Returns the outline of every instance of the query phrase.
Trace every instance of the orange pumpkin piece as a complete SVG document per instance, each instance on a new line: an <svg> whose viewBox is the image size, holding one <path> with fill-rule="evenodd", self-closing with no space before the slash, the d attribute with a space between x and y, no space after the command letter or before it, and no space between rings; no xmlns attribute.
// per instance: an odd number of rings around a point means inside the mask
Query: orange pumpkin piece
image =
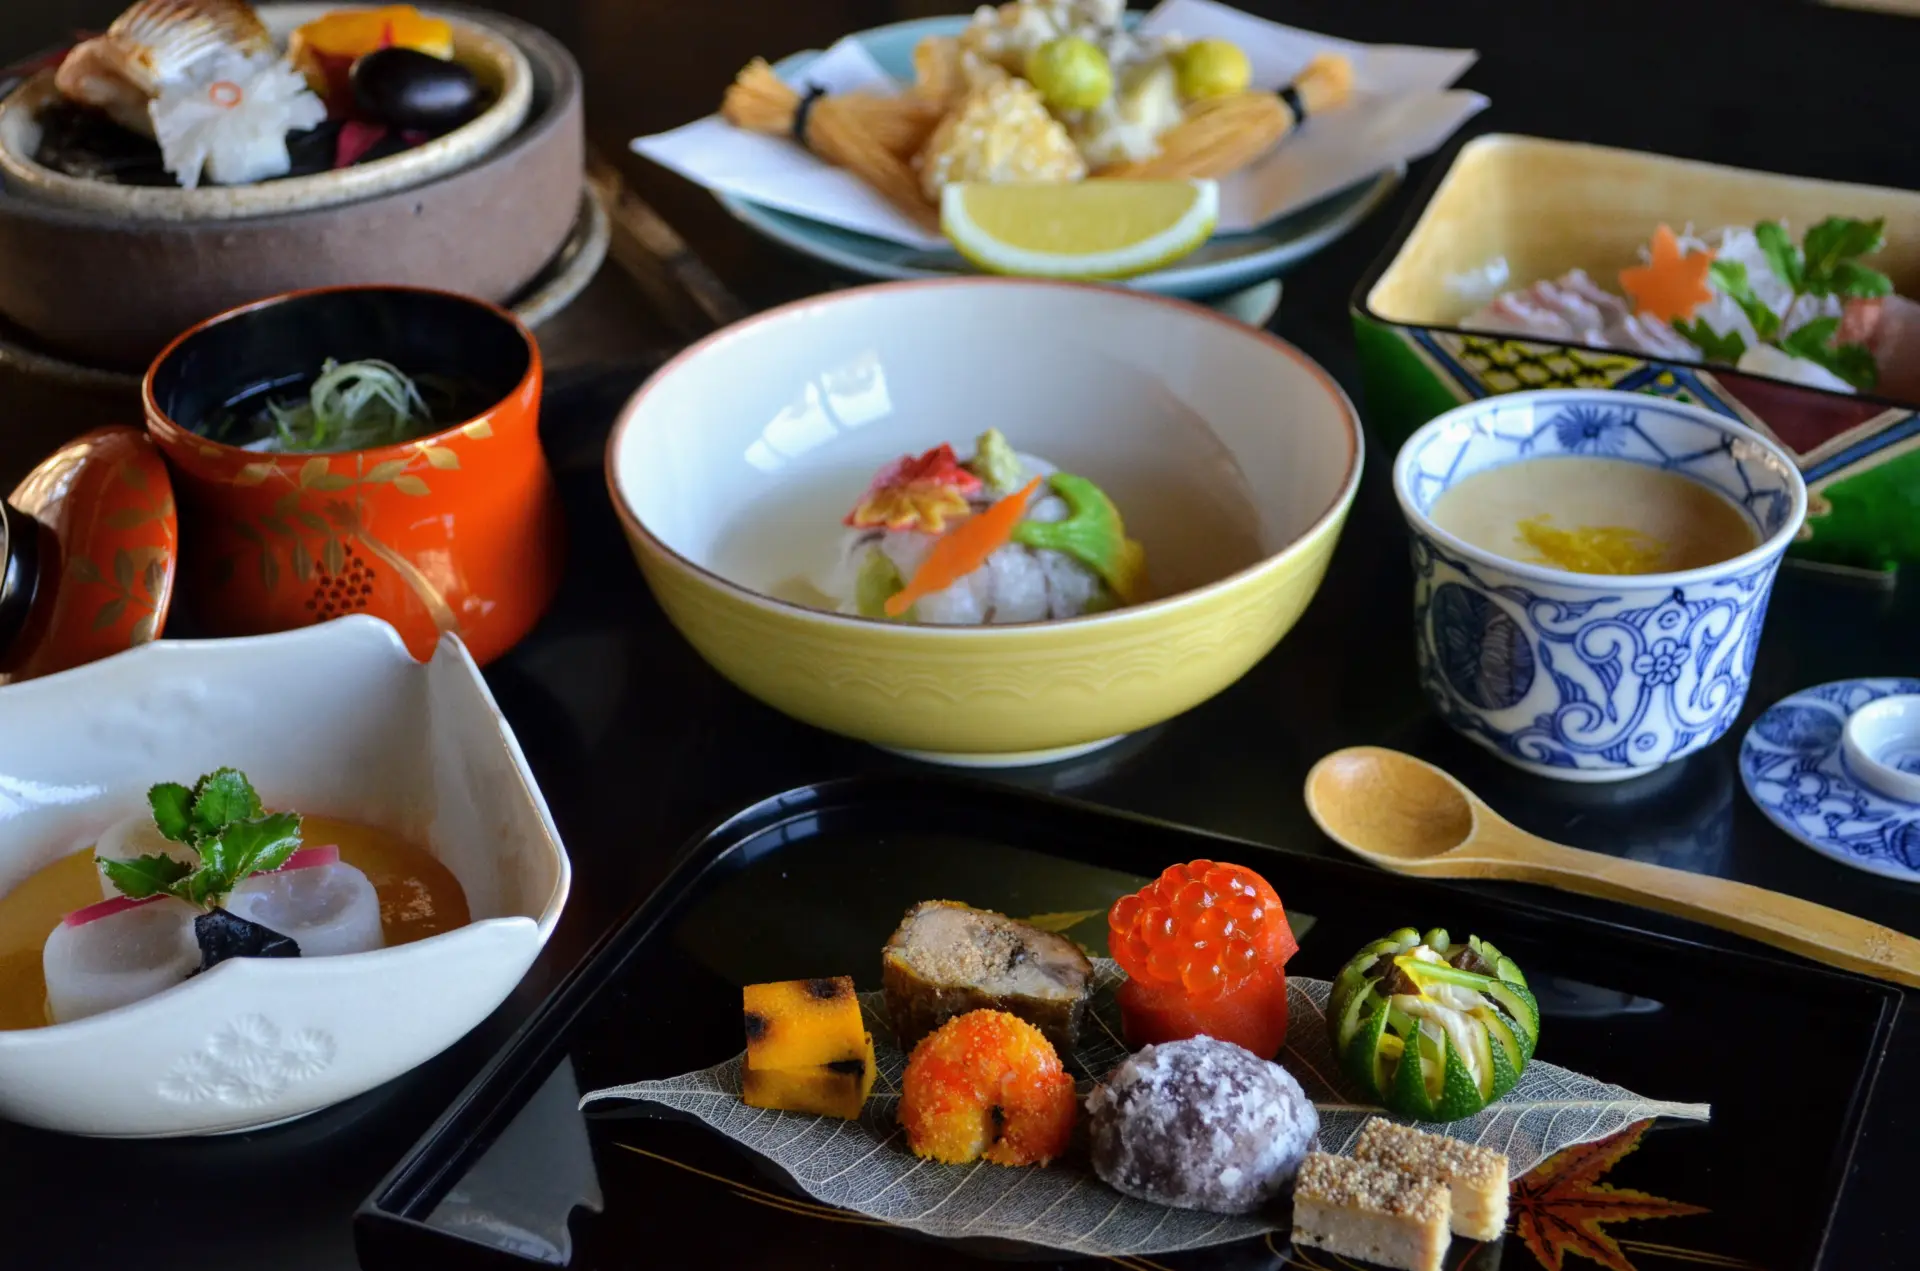
<svg viewBox="0 0 1920 1271"><path fill-rule="evenodd" d="M1714 293L1706 280L1715 256L1711 250L1682 255L1676 235L1663 223L1656 231L1651 242L1651 263L1621 270L1619 277L1622 288L1633 298L1637 313L1669 322L1690 318L1698 306L1713 299Z"/></svg>
<svg viewBox="0 0 1920 1271"><path fill-rule="evenodd" d="M745 986L743 993L747 1068L761 1071L808 1069L860 1058L865 1051L866 1030L851 978L843 976Z"/></svg>
<svg viewBox="0 0 1920 1271"><path fill-rule="evenodd" d="M426 17L411 5L394 5L376 9L335 10L296 29L289 40L288 61L307 78L310 87L331 105L343 109L353 101L347 79L353 62L365 54L386 47L407 47L447 61L454 57L452 25L442 19Z"/></svg>
<svg viewBox="0 0 1920 1271"><path fill-rule="evenodd" d="M1021 490L1002 499L948 531L936 543L906 586L885 602L886 614L898 618L922 597L941 591L982 566L993 552L1008 543L1024 515L1031 496L1042 481L1037 476Z"/></svg>
<svg viewBox="0 0 1920 1271"><path fill-rule="evenodd" d="M751 1107L852 1120L858 1118L876 1079L876 1060L871 1034L862 1036L863 1052L858 1058L837 1060L818 1066L765 1070L745 1068L742 1074L742 1101Z"/></svg>

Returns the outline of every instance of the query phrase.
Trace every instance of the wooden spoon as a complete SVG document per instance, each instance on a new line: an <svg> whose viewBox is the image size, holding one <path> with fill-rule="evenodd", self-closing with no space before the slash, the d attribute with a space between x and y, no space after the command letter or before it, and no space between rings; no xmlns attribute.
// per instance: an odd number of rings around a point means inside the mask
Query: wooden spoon
<svg viewBox="0 0 1920 1271"><path fill-rule="evenodd" d="M1360 747L1339 750L1321 759L1307 776L1306 806L1323 831L1348 850L1383 869L1421 876L1516 880L1641 905L1754 939L1826 964L1920 988L1920 940L1842 912L1751 885L1567 847L1528 833L1506 821L1450 774L1410 755L1384 748Z"/></svg>

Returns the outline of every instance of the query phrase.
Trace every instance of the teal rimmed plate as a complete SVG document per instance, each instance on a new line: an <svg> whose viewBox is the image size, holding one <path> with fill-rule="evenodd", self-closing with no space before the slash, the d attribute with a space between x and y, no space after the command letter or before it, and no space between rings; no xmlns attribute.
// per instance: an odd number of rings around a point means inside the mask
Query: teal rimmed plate
<svg viewBox="0 0 1920 1271"><path fill-rule="evenodd" d="M1274 277L1348 233L1387 199L1405 174L1404 164L1398 166L1248 233L1218 235L1174 266L1128 280L1123 285L1162 295L1200 300L1248 288ZM731 215L766 237L802 255L862 277L893 280L937 278L978 272L954 251L913 247L846 230L716 191L716 197ZM912 80L912 48L924 37L957 34L971 21L966 15L953 15L914 20L874 28L853 36L889 75L903 82ZM775 72L792 82L822 53L809 49L775 63Z"/></svg>

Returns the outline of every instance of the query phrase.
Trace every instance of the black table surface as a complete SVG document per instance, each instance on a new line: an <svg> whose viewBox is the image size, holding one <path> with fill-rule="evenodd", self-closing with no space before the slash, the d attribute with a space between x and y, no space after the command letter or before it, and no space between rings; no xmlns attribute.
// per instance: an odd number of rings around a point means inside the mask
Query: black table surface
<svg viewBox="0 0 1920 1271"><path fill-rule="evenodd" d="M665 623L620 541L598 472L603 431L638 370L556 382L545 419L549 451L566 487L574 551L560 602L535 634L488 673L553 808L576 867L573 900L547 951L508 1004L460 1045L402 1080L288 1128L223 1139L161 1143L91 1142L0 1125L7 1186L0 1189L0 1267L350 1268L350 1212L591 942L655 884L676 848L706 823L766 794L807 782L910 765L780 717L721 681ZM1372 742L1409 748L1441 761L1523 826L1569 843L1756 882L1920 934L1920 891L1831 863L1775 832L1739 790L1733 738L1633 787L1558 787L1516 774L1446 733L1422 706L1413 672L1405 540L1386 480L1389 456L1376 448L1327 583L1295 631L1238 686L1176 721L1085 760L1003 779L1300 850L1335 852L1308 821L1299 793L1309 764L1336 746ZM1920 21L1771 0L1609 0L1603 4L1495 4L1485 0L1299 0L1244 5L1285 21L1361 40L1477 47L1483 56L1463 82L1494 100L1470 127L1595 141L1784 172L1897 186L1916 185ZM846 31L950 7L888 0L522 1L498 6L542 23L573 46L588 73L590 134L603 151L710 110L722 86L749 56L822 46ZM1790 571L1779 581L1747 716L1795 689L1834 678L1920 672L1920 583L1876 591ZM1920 1127L1920 1096L1907 1078L1920 1062L1920 1011L1904 1012L1823 1266L1845 1271L1913 1265L1920 1215L1905 1197L1908 1140ZM1413 203L1431 160L1382 213L1289 276L1276 328L1359 393L1346 307L1353 284ZM839 282L756 242L686 183L627 158L624 171L741 294L760 305ZM7 48L22 53L111 18L116 3L47 1L0 13ZM1530 898L1700 936L1698 929L1602 904L1529 891ZM639 320L624 343L636 354L660 336ZM1793 1074L1781 1073L1782 1116L1793 1116Z"/></svg>

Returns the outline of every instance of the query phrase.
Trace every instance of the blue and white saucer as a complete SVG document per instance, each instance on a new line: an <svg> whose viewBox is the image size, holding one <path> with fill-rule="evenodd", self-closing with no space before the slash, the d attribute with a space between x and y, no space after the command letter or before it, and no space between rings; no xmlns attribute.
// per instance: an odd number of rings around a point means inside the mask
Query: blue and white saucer
<svg viewBox="0 0 1920 1271"><path fill-rule="evenodd" d="M1768 818L1793 838L1833 860L1877 875L1920 883L1920 804L1889 797L1854 773L1844 754L1843 736L1847 720L1862 707L1886 697L1920 693L1920 680L1897 678L1839 680L1796 693L1767 710L1750 728L1741 747L1739 767L1747 792Z"/></svg>

